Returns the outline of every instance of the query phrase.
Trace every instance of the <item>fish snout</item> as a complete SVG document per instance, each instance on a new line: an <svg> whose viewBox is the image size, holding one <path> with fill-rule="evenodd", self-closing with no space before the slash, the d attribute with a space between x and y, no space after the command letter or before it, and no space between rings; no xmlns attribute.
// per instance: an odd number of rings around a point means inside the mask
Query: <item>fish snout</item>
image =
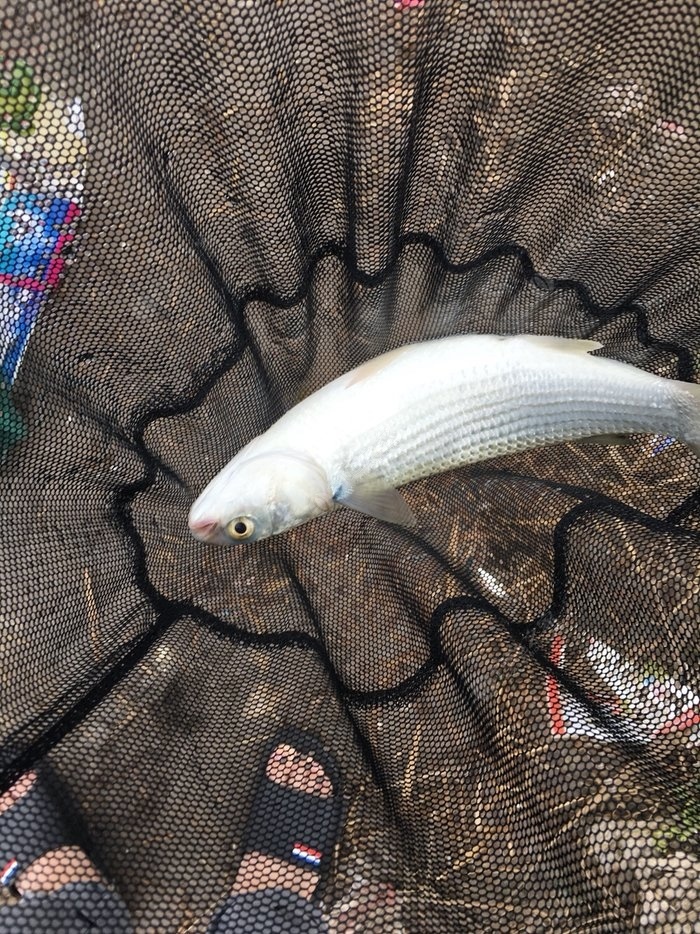
<svg viewBox="0 0 700 934"><path fill-rule="evenodd" d="M208 518L194 519L191 518L188 523L191 532L196 539L208 544L224 544L226 540L217 521Z"/></svg>

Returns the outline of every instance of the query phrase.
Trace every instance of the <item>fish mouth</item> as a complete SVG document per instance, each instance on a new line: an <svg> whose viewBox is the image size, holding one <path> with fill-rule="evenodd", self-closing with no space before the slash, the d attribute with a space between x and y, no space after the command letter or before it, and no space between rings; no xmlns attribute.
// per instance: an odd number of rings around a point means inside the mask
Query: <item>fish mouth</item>
<svg viewBox="0 0 700 934"><path fill-rule="evenodd" d="M224 534L217 521L206 518L196 519L190 518L188 522L189 528L193 536L198 540L207 544L216 544L220 545L229 544L229 540Z"/></svg>

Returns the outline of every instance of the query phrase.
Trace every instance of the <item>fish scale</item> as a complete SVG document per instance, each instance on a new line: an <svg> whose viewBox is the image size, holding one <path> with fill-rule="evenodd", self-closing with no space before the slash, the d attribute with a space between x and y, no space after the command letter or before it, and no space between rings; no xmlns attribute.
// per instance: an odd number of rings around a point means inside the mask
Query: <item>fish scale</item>
<svg viewBox="0 0 700 934"><path fill-rule="evenodd" d="M391 426L383 424L372 434L364 433L362 441L363 449L360 455L353 457L351 451L344 455L345 469L352 473L372 473L368 465L382 466L382 473L386 480L396 485L430 474L465 464L522 450L541 444L546 444L607 433L640 431L640 425L649 426L648 413L636 403L617 402L612 417L604 412L596 418L591 413L592 407L601 405L601 397L592 396L563 408L561 400L551 401L546 399L526 410L515 410L504 402L482 406L478 416L468 422L454 402L449 414L442 417L421 409L411 411L411 420ZM383 458L378 453L386 451Z"/></svg>

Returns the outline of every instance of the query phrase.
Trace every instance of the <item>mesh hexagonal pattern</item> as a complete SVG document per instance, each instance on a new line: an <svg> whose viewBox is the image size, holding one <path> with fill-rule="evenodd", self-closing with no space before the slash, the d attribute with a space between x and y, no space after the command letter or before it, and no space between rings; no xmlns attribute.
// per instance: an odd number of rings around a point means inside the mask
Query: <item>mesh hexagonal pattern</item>
<svg viewBox="0 0 700 934"><path fill-rule="evenodd" d="M624 448L558 445L417 481L404 490L420 524L406 531L343 509L269 541L235 549L205 547L189 535L186 520L192 498L225 462L298 400L351 367L409 341L469 332L554 334L600 340L607 355L665 376L697 383L700 376L700 126L697 5L691 0L502 0L485 3L439 0L123 2L33 0L5 4L0 35L0 382L2 791L41 763L67 828L64 848L40 857L0 899L0 912L22 912L27 890L90 883L95 866L124 901L136 931L204 934L218 916L221 930L401 934L485 932L688 932L698 930L700 681L700 461L682 443L644 436ZM312 821L325 777L343 807L319 872L320 844L292 837L293 856L257 849L255 833L278 820L274 795L260 798L271 738L290 725L314 737L338 770L334 782L316 757L288 760L312 778L300 821ZM231 921L230 902L247 881L266 894ZM62 930L64 905L10 930ZM268 890L295 891L299 902L282 918Z"/></svg>

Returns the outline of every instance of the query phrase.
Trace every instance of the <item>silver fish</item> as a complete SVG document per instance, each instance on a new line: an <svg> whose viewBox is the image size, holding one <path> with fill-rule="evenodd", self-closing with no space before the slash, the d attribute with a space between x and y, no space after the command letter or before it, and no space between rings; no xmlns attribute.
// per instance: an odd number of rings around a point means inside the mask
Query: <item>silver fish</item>
<svg viewBox="0 0 700 934"><path fill-rule="evenodd" d="M464 465L544 445L587 439L606 443L637 432L681 438L697 451L700 444L700 386L659 377L627 364L589 354L602 346L592 341L543 336L463 335L404 346L376 358L334 380L292 408L261 435L245 446L211 481L191 507L188 525L197 539L213 544L254 542L282 532L343 505L386 521L411 526L416 520L397 487L417 479Z"/></svg>

